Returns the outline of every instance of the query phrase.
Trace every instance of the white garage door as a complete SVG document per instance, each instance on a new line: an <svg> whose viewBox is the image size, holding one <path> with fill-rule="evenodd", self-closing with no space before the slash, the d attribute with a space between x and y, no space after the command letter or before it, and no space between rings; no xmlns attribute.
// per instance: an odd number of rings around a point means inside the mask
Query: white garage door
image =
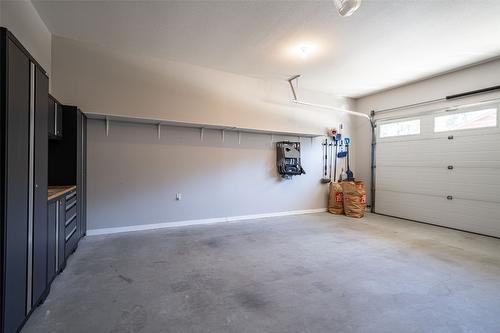
<svg viewBox="0 0 500 333"><path fill-rule="evenodd" d="M377 121L376 176L375 212L379 213L493 236L500 237L500 131L498 125L498 112L500 104L472 108L395 120Z"/></svg>

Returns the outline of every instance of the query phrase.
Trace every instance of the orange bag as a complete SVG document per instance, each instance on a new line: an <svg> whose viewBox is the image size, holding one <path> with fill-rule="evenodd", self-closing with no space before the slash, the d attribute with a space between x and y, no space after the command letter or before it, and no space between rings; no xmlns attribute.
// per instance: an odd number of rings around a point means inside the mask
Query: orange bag
<svg viewBox="0 0 500 333"><path fill-rule="evenodd" d="M343 190L341 185L338 183L332 182L330 185L330 190L328 207L328 211L333 214L341 215L344 214L343 194Z"/></svg>
<svg viewBox="0 0 500 333"><path fill-rule="evenodd" d="M366 206L366 195L365 186L362 181L356 181L354 182L341 182L344 196L344 211L346 216L358 218L363 218Z"/></svg>

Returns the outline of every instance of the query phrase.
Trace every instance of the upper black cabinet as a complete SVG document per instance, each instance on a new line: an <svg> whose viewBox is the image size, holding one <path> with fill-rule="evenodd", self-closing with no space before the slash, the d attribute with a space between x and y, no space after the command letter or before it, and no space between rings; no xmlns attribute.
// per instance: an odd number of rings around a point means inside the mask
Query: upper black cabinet
<svg viewBox="0 0 500 333"><path fill-rule="evenodd" d="M48 130L49 138L54 139L61 139L63 135L63 119L62 105L53 97L49 95L49 99L48 110L49 110L48 117Z"/></svg>

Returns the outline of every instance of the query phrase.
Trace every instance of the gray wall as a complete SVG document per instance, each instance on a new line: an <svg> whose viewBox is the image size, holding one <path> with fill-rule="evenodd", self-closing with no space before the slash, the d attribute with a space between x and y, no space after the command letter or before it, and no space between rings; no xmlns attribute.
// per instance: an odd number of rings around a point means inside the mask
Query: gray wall
<svg viewBox="0 0 500 333"><path fill-rule="evenodd" d="M326 207L328 186L319 184L322 173L321 137L312 139L302 138L302 160L307 174L295 177L291 180L282 180L277 175L275 163L275 149L271 142L271 135L242 133L241 144L238 144L238 133L226 131L223 143L220 131L205 130L203 143L200 139L200 130L192 128L162 127L162 137L158 140L156 127L151 125L111 122L109 137L105 133L105 123L100 120L89 120L88 127L88 229L93 229L200 219L322 208ZM274 141L298 139L274 136ZM182 193L182 200L177 202L175 198L177 192Z"/></svg>

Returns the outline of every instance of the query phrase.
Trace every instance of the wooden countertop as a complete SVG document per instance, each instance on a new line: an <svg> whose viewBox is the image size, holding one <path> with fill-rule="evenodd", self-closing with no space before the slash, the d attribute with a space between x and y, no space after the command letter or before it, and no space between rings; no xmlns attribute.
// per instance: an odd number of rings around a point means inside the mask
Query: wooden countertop
<svg viewBox="0 0 500 333"><path fill-rule="evenodd" d="M71 185L69 186L49 186L48 189L48 199L49 201L59 197L67 193L72 191L72 190L76 189L76 185Z"/></svg>

